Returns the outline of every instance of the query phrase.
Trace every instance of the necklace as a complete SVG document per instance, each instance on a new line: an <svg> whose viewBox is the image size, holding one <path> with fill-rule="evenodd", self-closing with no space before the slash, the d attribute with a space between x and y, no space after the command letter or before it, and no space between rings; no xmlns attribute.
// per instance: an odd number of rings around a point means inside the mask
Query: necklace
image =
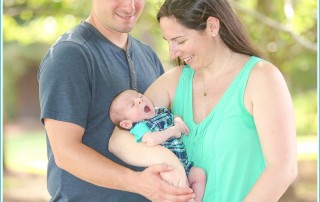
<svg viewBox="0 0 320 202"><path fill-rule="evenodd" d="M207 90L205 84L204 76L203 72L203 68L201 68L202 81L203 87L203 96L207 96ZM231 54L225 66L226 69L228 67L231 60L233 56L234 52L231 52Z"/></svg>

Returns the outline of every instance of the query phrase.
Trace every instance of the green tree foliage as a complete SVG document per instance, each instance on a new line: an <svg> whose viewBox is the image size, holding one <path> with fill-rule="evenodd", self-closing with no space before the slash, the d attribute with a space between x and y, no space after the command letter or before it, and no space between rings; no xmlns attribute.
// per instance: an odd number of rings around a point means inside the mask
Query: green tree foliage
<svg viewBox="0 0 320 202"><path fill-rule="evenodd" d="M277 65L284 75L294 98L297 96L298 103L305 103L312 106L305 110L298 109L298 116L316 118L316 103L313 99L302 102L304 98L316 96L317 75L317 2L313 0L292 0L276 1L254 0L229 0L232 6L244 24L254 42L265 54L265 58ZM16 88L17 80L30 68L37 68L48 47L62 34L72 28L82 20L85 20L89 13L91 0L3 0L3 11L4 87L5 118L16 118L15 112ZM146 4L144 12L132 34L153 48L159 56L166 68L171 68L172 64L169 58L167 43L162 38L155 16L162 0L145 0ZM302 104L296 107L305 107Z"/></svg>
<svg viewBox="0 0 320 202"><path fill-rule="evenodd" d="M295 93L303 92L309 89L316 88L316 74L317 56L316 52L317 48L317 9L316 1L312 0L294 1L292 0L278 1L253 0L251 1L241 0L233 3L234 7L243 21L255 43L260 49L265 50L266 58L279 67L284 74L292 92Z"/></svg>
<svg viewBox="0 0 320 202"><path fill-rule="evenodd" d="M75 26L78 22L86 17L90 9L90 1L84 0L5 0L3 3L3 25L5 28L3 31L3 38L4 42L15 41L23 45L34 43L45 43L49 44L55 41L59 35Z"/></svg>

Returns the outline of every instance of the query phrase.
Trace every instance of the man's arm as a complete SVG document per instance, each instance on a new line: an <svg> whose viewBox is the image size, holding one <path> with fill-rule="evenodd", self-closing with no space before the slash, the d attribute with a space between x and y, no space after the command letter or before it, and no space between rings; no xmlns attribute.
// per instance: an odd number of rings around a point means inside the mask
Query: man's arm
<svg viewBox="0 0 320 202"><path fill-rule="evenodd" d="M153 201L186 201L193 197L194 195L190 189L179 189L169 185L161 180L160 173L173 169L165 165L160 165L151 167L142 172L135 172L116 163L105 157L82 143L82 137L84 133L84 129L82 127L75 124L49 119L45 119L44 121L50 143L55 159L57 166L78 177L79 178L89 182L98 186L126 191L133 192L143 195Z"/></svg>

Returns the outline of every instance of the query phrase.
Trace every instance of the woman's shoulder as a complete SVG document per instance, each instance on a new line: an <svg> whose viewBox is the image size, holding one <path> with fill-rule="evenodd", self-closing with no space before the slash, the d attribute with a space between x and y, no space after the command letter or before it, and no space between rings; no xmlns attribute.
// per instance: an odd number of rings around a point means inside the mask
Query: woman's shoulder
<svg viewBox="0 0 320 202"><path fill-rule="evenodd" d="M265 81L270 81L270 80L282 78L282 74L278 67L277 67L272 63L268 61L264 60L260 60L262 61L257 62L252 70L251 75L252 79L262 82Z"/></svg>
<svg viewBox="0 0 320 202"><path fill-rule="evenodd" d="M153 83L148 89L145 94L153 100L153 101L156 106L160 106L169 107L172 102L173 98L174 97L176 88L179 81L180 76L183 69L183 66L178 66L168 70Z"/></svg>
<svg viewBox="0 0 320 202"><path fill-rule="evenodd" d="M257 82L271 79L272 78L277 77L282 74L281 73L279 69L272 63L267 60L264 59L259 57L246 55L244 54L238 54L236 58L236 64L235 72L239 72L244 69L249 70L250 74L249 79Z"/></svg>
<svg viewBox="0 0 320 202"><path fill-rule="evenodd" d="M272 63L265 60L260 60L262 61L257 62L251 72L248 82L248 88L251 89L251 92L255 92L258 94L265 92L265 94L267 94L266 92L274 92L280 90L286 90L286 82L283 75L282 74L278 67L277 67L273 64Z"/></svg>
<svg viewBox="0 0 320 202"><path fill-rule="evenodd" d="M164 73L169 77L173 77L180 76L184 67L183 65L179 65L181 66L176 66L172 68L171 68Z"/></svg>

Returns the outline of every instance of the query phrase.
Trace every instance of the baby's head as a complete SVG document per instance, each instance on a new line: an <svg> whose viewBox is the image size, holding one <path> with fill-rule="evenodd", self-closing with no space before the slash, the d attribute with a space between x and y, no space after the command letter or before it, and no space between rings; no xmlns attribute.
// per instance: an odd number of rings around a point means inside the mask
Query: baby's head
<svg viewBox="0 0 320 202"><path fill-rule="evenodd" d="M109 112L111 120L114 124L122 128L126 129L130 129L133 123L141 121L145 119L149 119L154 117L155 115L154 105L150 99L137 92L133 90L125 90L114 97L111 103Z"/></svg>

